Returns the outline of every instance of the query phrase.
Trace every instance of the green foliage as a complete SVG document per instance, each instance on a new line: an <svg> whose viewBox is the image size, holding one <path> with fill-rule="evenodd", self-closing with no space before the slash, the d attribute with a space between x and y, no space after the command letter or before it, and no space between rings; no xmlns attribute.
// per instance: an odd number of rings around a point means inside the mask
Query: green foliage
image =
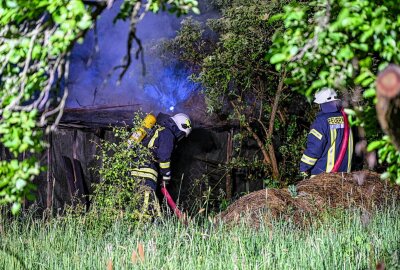
<svg viewBox="0 0 400 270"><path fill-rule="evenodd" d="M160 11L167 11L172 14L176 14L178 16L185 15L192 11L192 12L196 14L200 14L200 11L198 7L198 0L149 0L146 4L146 9L154 13L158 13ZM121 10L117 16L117 19L122 19L124 20L129 18L138 3L140 4L141 1L135 0L124 0L121 6Z"/></svg>
<svg viewBox="0 0 400 270"><path fill-rule="evenodd" d="M239 101L242 106L250 105L246 99L249 95L258 98L262 98L267 95L270 96L276 92L279 76L273 75L269 72L274 68L268 62L264 60L264 52L269 48L275 25L266 25L269 14L276 12L280 7L280 2L264 2L249 0L236 0L223 7L221 18L208 20L207 26L219 36L215 50L204 56L201 64L202 68L197 78L205 88L205 92L208 99L208 104L210 111L215 111L221 109L221 101L235 100ZM269 82L265 86L263 82ZM242 114L243 117L247 114Z"/></svg>
<svg viewBox="0 0 400 270"><path fill-rule="evenodd" d="M383 136L382 139L371 142L368 146L367 150L370 152L376 150L378 154L379 158L379 164L386 164L388 168L386 172L381 175L381 179L389 179L393 180L400 185L400 151L397 151L391 142L390 138L387 136Z"/></svg>
<svg viewBox="0 0 400 270"><path fill-rule="evenodd" d="M30 181L40 173L40 165L34 155L41 152L44 146L41 136L42 132L36 127L45 125L44 117L40 119L41 124L36 123L40 117L39 109L43 109L50 90L56 81L56 73L58 66L65 62L64 57L68 52L80 33L90 27L92 23L91 17L81 1L46 1L38 0L28 1L8 0L0 2L0 64L0 111L1 115L0 124L0 141L12 155L12 159L0 162L0 204L13 203L12 212L17 213L24 198L31 199L30 191L34 188ZM30 153L31 157L20 159L19 157L27 152ZM46 107L46 114L50 110Z"/></svg>
<svg viewBox="0 0 400 270"><path fill-rule="evenodd" d="M288 190L292 198L296 198L298 195L297 189L295 185L289 185L288 188Z"/></svg>
<svg viewBox="0 0 400 270"><path fill-rule="evenodd" d="M278 113L271 116L273 111L273 104L277 94L282 74L275 71L275 66L265 59L265 52L269 50L272 43L273 34L280 23L271 24L267 23L271 15L281 11L283 5L289 1L265 1L247 0L221 1L211 1L216 7L220 8L221 17L214 19L208 19L205 25L191 18L185 19L176 38L166 44L166 51L171 51L174 56L185 63L193 72L192 79L200 83L203 87L209 113L215 113L221 119L226 120L235 125L240 125L240 132L234 135L235 152L233 161L227 166L227 170L234 168L247 169L249 179L271 179L271 166L262 161L266 158L261 150L249 157L244 148L255 148L251 143L255 137L260 137L261 143L258 150L264 149L264 153L276 154L269 148L273 143L286 148L284 153L277 158L286 165L278 167L280 176L274 175L272 183L290 175L296 175L298 166L290 164L299 152L294 142L302 135L296 122L301 118L293 117L282 108L294 106L299 107L298 102L293 99L293 93L283 90L284 94L278 100ZM269 132L269 122L273 123L273 131Z"/></svg>
<svg viewBox="0 0 400 270"><path fill-rule="evenodd" d="M105 224L110 224L116 220L127 221L132 223L147 220L151 217L147 210L142 209L144 197L143 197L145 186L140 184L140 179L131 176L132 169L142 167L145 162L152 159L151 153L148 148L136 143L130 143L129 139L132 133L136 128L131 129L127 127L116 128L113 129L114 136L113 141L106 140L102 140L99 146L100 154L96 157L101 160L101 167L97 168L100 176L100 183L94 185L94 193L92 197L93 206L90 214L100 220ZM137 115L134 127L140 126L141 121L139 115Z"/></svg>
<svg viewBox="0 0 400 270"><path fill-rule="evenodd" d="M290 78L286 81L292 88L309 97L316 91L325 86L330 86L340 91L346 96L351 96L352 110L346 110L351 113L350 122L359 126L365 130L367 138L370 142L382 136L377 123L374 106L376 74L390 63L400 63L400 45L397 41L400 34L400 22L398 15L400 8L396 1L344 0L335 1L319 0L303 4L292 4L285 7L284 12L271 18L271 24L281 20L284 25L283 29L276 32L273 45L266 58L280 70L284 66L290 73ZM387 161L387 155L391 157L390 168L386 176L393 180L400 179L400 175L397 169L400 165L397 161L399 155L389 143L385 143L381 145L385 149L378 152L381 161Z"/></svg>
<svg viewBox="0 0 400 270"><path fill-rule="evenodd" d="M39 161L33 156L43 151L44 143L39 130L45 128L47 132L55 128L61 117L68 93L68 88L64 87L61 100L59 91L62 80L68 80L68 56L74 44L82 41L85 34L92 26L100 13L106 8L106 1L85 5L83 0L30 0L2 0L0 4L0 142L13 156L9 161L0 161L0 204L11 203L13 212L18 212L24 199L31 198L30 192L34 186L30 183L39 173L40 169ZM137 23L138 17L131 18L135 8L139 8L141 18L148 11L157 12L161 10L166 10L179 16L190 12L199 13L196 0L163 0L149 1L146 8L142 10L143 1L135 0L125 0L117 17L119 19L130 19L132 23ZM25 152L29 152L30 157L25 158Z"/></svg>
<svg viewBox="0 0 400 270"><path fill-rule="evenodd" d="M0 130L1 140L11 153L13 157L11 160L4 160L0 161L0 204L12 204L12 213L16 213L20 210L22 202L24 198L29 199L33 198L31 192L36 187L31 183L33 176L39 175L41 169L38 161L32 156L19 161L18 156L27 152L32 155L39 152L43 149L43 143L35 143L35 141L40 141L41 132L35 129L37 111L33 110L30 112L11 112L6 109L3 113L3 121L0 121Z"/></svg>

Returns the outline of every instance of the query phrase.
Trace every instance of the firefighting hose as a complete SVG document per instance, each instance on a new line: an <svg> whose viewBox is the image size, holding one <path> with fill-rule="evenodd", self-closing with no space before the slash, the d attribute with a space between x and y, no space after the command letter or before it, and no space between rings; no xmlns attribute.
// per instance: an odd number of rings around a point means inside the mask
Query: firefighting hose
<svg viewBox="0 0 400 270"><path fill-rule="evenodd" d="M347 116L343 108L341 111L344 121L344 135L340 150L338 157L331 172L337 172L339 169L341 165L345 155L347 151L348 145L349 136L350 130Z"/></svg>
<svg viewBox="0 0 400 270"><path fill-rule="evenodd" d="M184 218L181 211L179 210L174 201L170 195L164 184L163 184L161 188L161 191L164 196L166 199L168 204L173 211L175 215L176 215L179 220L183 220Z"/></svg>

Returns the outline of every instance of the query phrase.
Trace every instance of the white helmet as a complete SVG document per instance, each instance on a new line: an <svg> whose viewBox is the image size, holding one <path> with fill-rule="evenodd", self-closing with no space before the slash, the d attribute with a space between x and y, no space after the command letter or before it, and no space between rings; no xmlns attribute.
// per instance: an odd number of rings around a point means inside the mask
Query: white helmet
<svg viewBox="0 0 400 270"><path fill-rule="evenodd" d="M337 97L337 93L331 88L322 88L320 91L315 94L315 98L314 103L321 104L337 100L339 100Z"/></svg>
<svg viewBox="0 0 400 270"><path fill-rule="evenodd" d="M189 118L186 114L182 113L179 113L171 117L179 129L180 130L184 132L186 137L189 135L192 129L191 122Z"/></svg>

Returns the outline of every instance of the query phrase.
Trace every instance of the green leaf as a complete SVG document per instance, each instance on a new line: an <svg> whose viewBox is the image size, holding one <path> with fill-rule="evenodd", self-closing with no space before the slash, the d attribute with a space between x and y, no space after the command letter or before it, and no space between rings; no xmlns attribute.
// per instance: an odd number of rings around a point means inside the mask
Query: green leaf
<svg viewBox="0 0 400 270"><path fill-rule="evenodd" d="M270 23L274 23L274 22L282 20L284 18L284 14L283 13L279 13L277 14L276 14L270 17L268 21Z"/></svg>
<svg viewBox="0 0 400 270"><path fill-rule="evenodd" d="M17 8L18 5L16 1L11 0L7 0L6 3L6 5L7 7L12 9Z"/></svg>
<svg viewBox="0 0 400 270"><path fill-rule="evenodd" d="M196 14L200 14L201 13L199 8L197 7L193 7L192 10L193 13Z"/></svg>
<svg viewBox="0 0 400 270"><path fill-rule="evenodd" d="M276 53L278 54L275 54L271 57L270 62L272 64L276 64L282 62L286 60L286 58L285 54L280 53Z"/></svg>
<svg viewBox="0 0 400 270"><path fill-rule="evenodd" d="M363 51L366 52L368 51L368 46L369 45L365 44L351 43L350 46L352 47Z"/></svg>
<svg viewBox="0 0 400 270"><path fill-rule="evenodd" d="M88 29L90 26L91 28L92 23L91 19L89 15L85 14L85 15L77 24L78 27L83 30Z"/></svg>
<svg viewBox="0 0 400 270"><path fill-rule="evenodd" d="M375 82L375 78L368 78L362 82L361 85L364 87L366 87Z"/></svg>
<svg viewBox="0 0 400 270"><path fill-rule="evenodd" d="M19 179L17 180L15 185L18 190L22 190L27 184L27 182L23 179Z"/></svg>
<svg viewBox="0 0 400 270"><path fill-rule="evenodd" d="M376 96L376 90L373 88L371 88L369 89L365 91L364 90L363 97L367 99L370 98L371 98Z"/></svg>
<svg viewBox="0 0 400 270"><path fill-rule="evenodd" d="M14 202L11 209L12 214L15 215L18 213L19 213L19 212L21 208L21 203L17 202Z"/></svg>
<svg viewBox="0 0 400 270"><path fill-rule="evenodd" d="M381 174L381 178L382 180L386 180L390 178L390 173L388 172L384 172L386 173Z"/></svg>
<svg viewBox="0 0 400 270"><path fill-rule="evenodd" d="M365 43L367 40L368 39L372 36L374 32L373 29L369 29L371 30L366 31L362 34L360 38L360 42Z"/></svg>
<svg viewBox="0 0 400 270"><path fill-rule="evenodd" d="M354 110L347 108L344 109L344 110L347 115L349 115L356 116L356 112Z"/></svg>
<svg viewBox="0 0 400 270"><path fill-rule="evenodd" d="M384 144L385 146L385 142L381 141L374 141L372 142L368 145L367 150L369 152L371 152L383 146Z"/></svg>
<svg viewBox="0 0 400 270"><path fill-rule="evenodd" d="M345 47L341 48L337 55L337 58L340 60L349 60L353 59L354 55L353 51L351 50L350 46L346 45Z"/></svg>

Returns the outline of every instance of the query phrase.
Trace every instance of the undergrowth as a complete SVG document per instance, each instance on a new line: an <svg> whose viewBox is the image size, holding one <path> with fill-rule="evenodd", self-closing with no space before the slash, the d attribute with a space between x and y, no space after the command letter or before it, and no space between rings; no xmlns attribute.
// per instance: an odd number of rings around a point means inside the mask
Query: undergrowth
<svg viewBox="0 0 400 270"><path fill-rule="evenodd" d="M398 269L400 252L400 208L389 207L384 210L367 216L360 211L354 210L328 215L320 222L306 228L300 228L293 223L279 222L263 226L257 230L241 226L230 228L214 224L208 220L196 221L186 226L174 219L164 220L155 224L148 224L137 225L121 220L116 221L104 230L102 224L93 222L89 224L86 216L69 216L54 218L48 221L43 221L27 217L13 220L1 220L0 269L105 269L112 266L112 269L373 269L378 262L383 262L387 269Z"/></svg>

